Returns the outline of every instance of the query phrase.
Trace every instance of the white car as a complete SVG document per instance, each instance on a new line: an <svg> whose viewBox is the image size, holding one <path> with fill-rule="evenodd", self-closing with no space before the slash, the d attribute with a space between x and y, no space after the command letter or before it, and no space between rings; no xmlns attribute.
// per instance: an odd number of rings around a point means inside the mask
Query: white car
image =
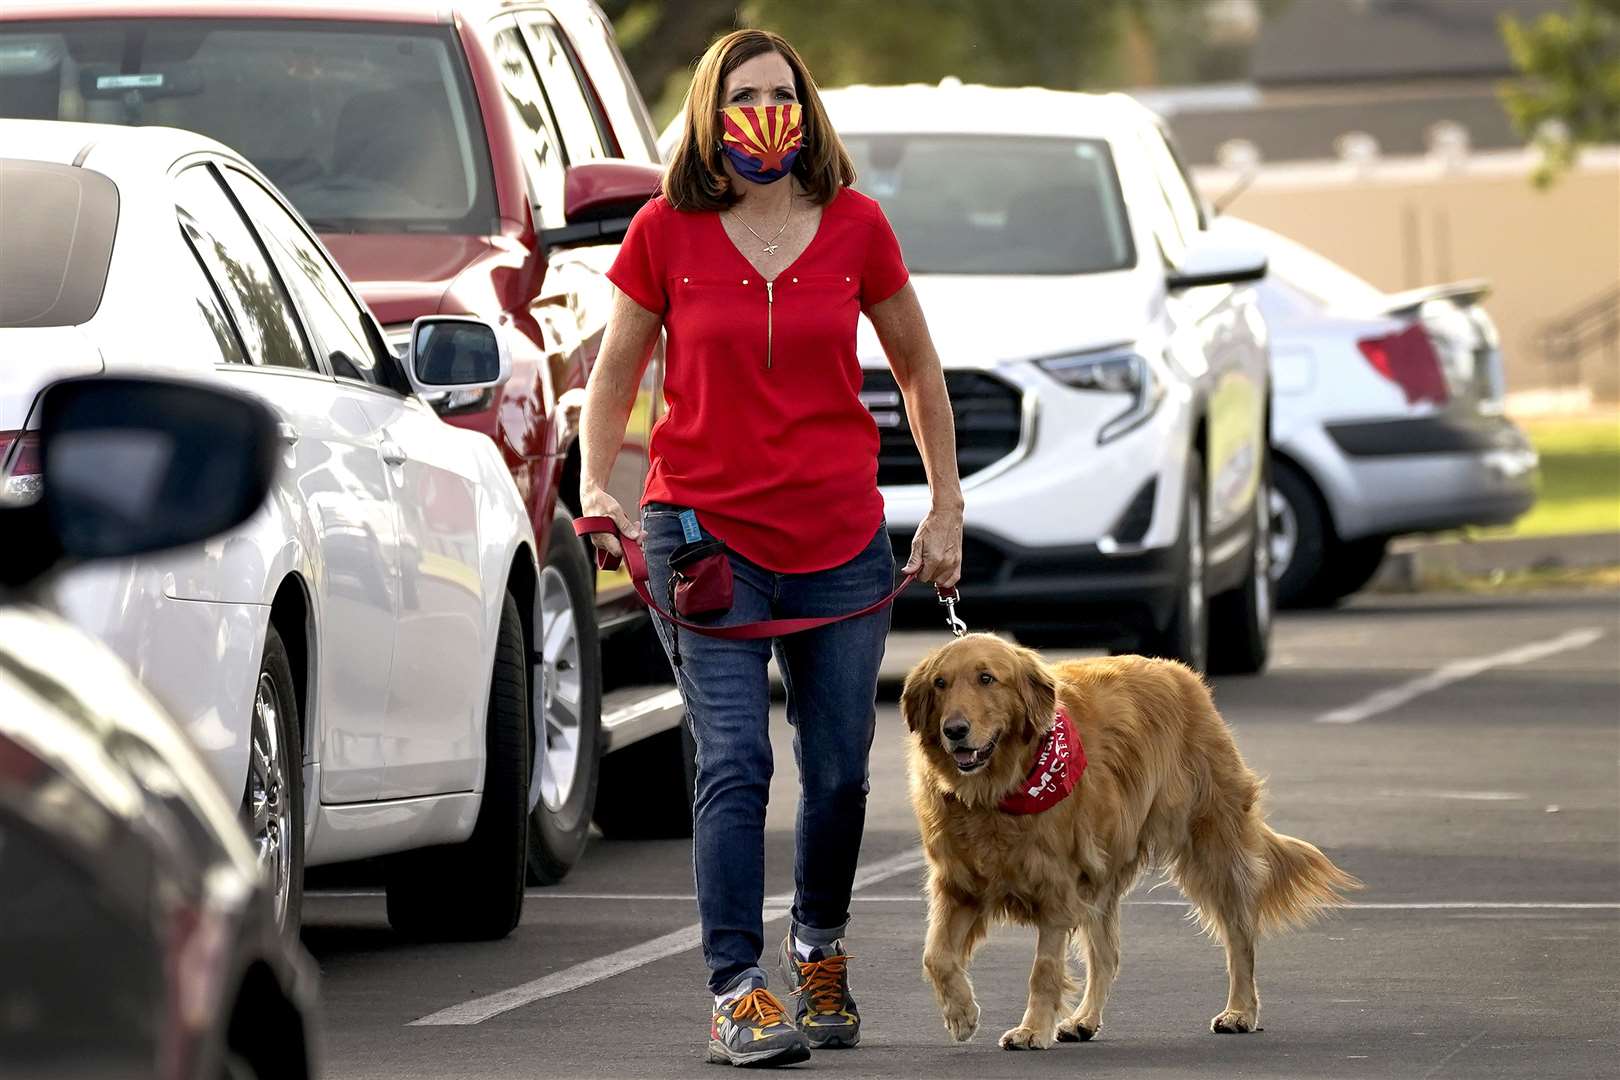
<svg viewBox="0 0 1620 1080"><path fill-rule="evenodd" d="M421 936L500 937L521 914L534 738L530 672L540 620L534 535L509 473L491 439L444 424L419 395L500 384L510 366L498 329L472 318L434 316L417 321L410 355L401 362L320 243L268 182L230 149L201 136L173 130L0 120L0 471L10 498L26 498L39 479L32 451L41 388L68 375L164 373L231 388L265 401L280 418L282 472L266 506L239 529L181 553L86 567L63 576L46 601L117 652L196 739L230 798L239 801L286 927L298 926L304 866L388 854L388 912L397 929ZM163 453L162 446L129 444L126 453Z"/></svg>
<svg viewBox="0 0 1620 1080"><path fill-rule="evenodd" d="M1264 275L1264 255L1212 241L1202 210L1157 118L1127 97L990 87L943 85L829 90L826 105L857 166L857 187L880 202L897 233L943 363L953 406L967 513L962 612L975 624L1010 626L1027 638L1109 643L1232 672L1258 672L1266 663L1271 621L1266 491L1267 335L1248 283ZM902 552L930 503L921 461L880 346L863 321L864 393L882 435L879 476L896 545Z"/></svg>
<svg viewBox="0 0 1620 1080"><path fill-rule="evenodd" d="M1330 604L1362 588L1378 569L1390 539L1398 535L1510 523L1533 506L1537 455L1520 429L1503 413L1503 365L1496 328L1481 304L1489 286L1479 280L1386 294L1319 254L1279 234L1245 221L1223 217L1215 224L1216 233L1268 253L1270 271L1256 291L1272 336L1273 570L1280 604L1298 606Z"/></svg>

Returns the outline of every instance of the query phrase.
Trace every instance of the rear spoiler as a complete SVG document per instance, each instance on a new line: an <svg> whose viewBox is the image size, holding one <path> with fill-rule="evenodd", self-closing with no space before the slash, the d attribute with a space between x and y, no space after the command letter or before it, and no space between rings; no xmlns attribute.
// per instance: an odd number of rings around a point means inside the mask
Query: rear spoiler
<svg viewBox="0 0 1620 1080"><path fill-rule="evenodd" d="M1461 309L1476 305L1490 293L1491 285L1487 279L1470 279L1464 281L1432 286L1390 294L1386 298L1387 304L1382 313L1394 316L1413 316L1424 303L1435 300L1450 300Z"/></svg>

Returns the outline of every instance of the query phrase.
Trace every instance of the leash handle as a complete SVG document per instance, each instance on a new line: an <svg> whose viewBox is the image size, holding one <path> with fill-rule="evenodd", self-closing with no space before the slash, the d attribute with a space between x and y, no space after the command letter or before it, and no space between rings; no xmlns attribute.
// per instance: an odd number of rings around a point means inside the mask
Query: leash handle
<svg viewBox="0 0 1620 1080"><path fill-rule="evenodd" d="M908 574L894 590L882 599L858 610L843 615L769 620L724 626L695 623L682 619L661 607L652 596L648 585L649 573L644 553L637 543L624 537L612 518L604 516L580 518L574 522L574 531L581 537L602 533L611 534L619 540L635 591L649 608L674 625L705 636L729 640L753 640L786 636L865 616L880 610L892 603L916 580L916 573ZM598 547L597 562L599 568L609 571L617 570L622 561Z"/></svg>

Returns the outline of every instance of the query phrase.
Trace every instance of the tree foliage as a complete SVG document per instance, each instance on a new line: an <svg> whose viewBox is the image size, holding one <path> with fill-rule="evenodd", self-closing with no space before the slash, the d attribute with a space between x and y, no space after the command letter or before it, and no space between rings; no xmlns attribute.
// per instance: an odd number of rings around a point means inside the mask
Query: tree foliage
<svg viewBox="0 0 1620 1080"><path fill-rule="evenodd" d="M1529 22L1504 15L1501 29L1512 59L1525 78L1502 88L1503 101L1518 131L1544 148L1544 163L1535 176L1537 184L1545 187L1571 166L1582 145L1620 142L1620 0L1575 0L1569 13L1549 13Z"/></svg>
<svg viewBox="0 0 1620 1080"><path fill-rule="evenodd" d="M1154 41L1174 30L1195 39L1204 17L1204 0L809 0L603 0L602 7L614 22L625 57L660 121L674 113L685 90L691 64L715 37L740 25L774 29L792 41L822 84L933 82L954 75L968 82L1078 89L1154 81ZM1288 0L1267 0L1268 9Z"/></svg>

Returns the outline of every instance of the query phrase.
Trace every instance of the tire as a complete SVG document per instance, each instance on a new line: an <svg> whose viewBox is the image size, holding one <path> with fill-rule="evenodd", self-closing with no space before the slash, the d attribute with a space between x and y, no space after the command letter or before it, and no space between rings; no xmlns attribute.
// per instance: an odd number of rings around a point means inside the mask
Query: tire
<svg viewBox="0 0 1620 1080"><path fill-rule="evenodd" d="M466 842L393 855L386 862L387 915L391 926L402 935L423 940L495 940L510 934L520 919L524 898L529 779L531 769L528 652L518 603L508 594L504 598L491 682L485 738L486 754L484 789L473 833Z"/></svg>
<svg viewBox="0 0 1620 1080"><path fill-rule="evenodd" d="M1213 599L1210 614L1210 671L1215 674L1251 675L1263 671L1268 663L1274 601L1270 568L1272 511L1270 501L1269 475L1263 474L1255 499L1255 520L1251 546L1250 566L1242 583L1236 588Z"/></svg>
<svg viewBox="0 0 1620 1080"><path fill-rule="evenodd" d="M272 624L267 631L250 719L250 753L242 805L243 819L263 872L270 883L277 925L288 939L297 939L300 930L304 869L304 806L301 727L297 694L289 654L276 627Z"/></svg>
<svg viewBox="0 0 1620 1080"><path fill-rule="evenodd" d="M1201 674L1208 670L1209 617L1203 459L1196 450L1189 452L1182 519L1182 532L1177 547L1181 562L1171 611L1164 627L1152 627L1141 637L1142 654L1179 661Z"/></svg>
<svg viewBox="0 0 1620 1080"><path fill-rule="evenodd" d="M552 523L547 560L540 573L536 652L542 684L536 688L535 739L546 739L540 758L538 798L530 815L527 852L528 874L536 885L561 883L584 851L597 795L601 742L602 665L595 611L593 572L566 512L558 509Z"/></svg>
<svg viewBox="0 0 1620 1080"><path fill-rule="evenodd" d="M1277 604L1282 607L1299 608L1322 606L1335 600L1326 586L1325 573L1334 544L1334 534L1326 508L1311 482L1300 471L1284 462L1276 462L1273 469L1272 490L1272 572Z"/></svg>
<svg viewBox="0 0 1620 1080"><path fill-rule="evenodd" d="M692 836L692 815L696 776L695 744L685 720L678 726L614 752L603 759L595 815L595 821L609 840L681 839Z"/></svg>
<svg viewBox="0 0 1620 1080"><path fill-rule="evenodd" d="M1323 591L1333 602L1345 598L1359 591L1371 581L1383 563L1389 541L1388 537L1371 537L1350 541L1342 541L1335 546L1328 562Z"/></svg>

